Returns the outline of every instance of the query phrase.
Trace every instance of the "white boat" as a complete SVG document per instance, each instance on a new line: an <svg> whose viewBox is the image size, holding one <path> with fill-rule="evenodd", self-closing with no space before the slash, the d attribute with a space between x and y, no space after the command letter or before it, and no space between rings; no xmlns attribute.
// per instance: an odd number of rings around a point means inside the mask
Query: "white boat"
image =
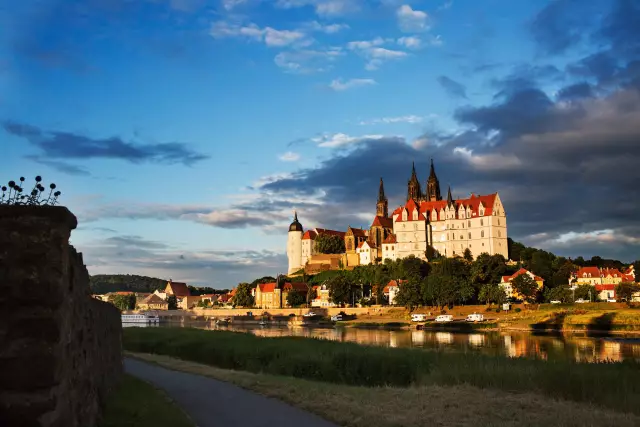
<svg viewBox="0 0 640 427"><path fill-rule="evenodd" d="M153 313L145 312L146 313L134 314L121 314L122 323L159 323L159 317L157 313Z"/></svg>

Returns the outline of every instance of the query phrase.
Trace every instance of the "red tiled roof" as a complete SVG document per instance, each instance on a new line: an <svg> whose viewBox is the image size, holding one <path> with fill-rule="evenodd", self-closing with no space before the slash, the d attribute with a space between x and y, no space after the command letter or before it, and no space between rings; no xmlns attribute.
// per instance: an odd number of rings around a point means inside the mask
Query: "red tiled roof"
<svg viewBox="0 0 640 427"><path fill-rule="evenodd" d="M157 295L156 294L152 294L147 297L140 303L145 304L159 304L166 303L166 301L161 298Z"/></svg>
<svg viewBox="0 0 640 427"><path fill-rule="evenodd" d="M219 296L218 301L223 302L223 303L229 301L231 299L231 295L227 294L224 294Z"/></svg>
<svg viewBox="0 0 640 427"><path fill-rule="evenodd" d="M190 296L190 293L186 283L178 282L174 282L170 281L167 285L165 292L169 293L168 290L170 289L172 294L178 297Z"/></svg>
<svg viewBox="0 0 640 427"><path fill-rule="evenodd" d="M610 275L612 276L610 277L623 277L623 275L618 269L612 268L604 268L600 270L601 276L602 277L606 277Z"/></svg>
<svg viewBox="0 0 640 427"><path fill-rule="evenodd" d="M300 292L307 292L308 288L306 284L301 282L297 283L286 283L284 286L284 290L289 291L293 289L294 290Z"/></svg>
<svg viewBox="0 0 640 427"><path fill-rule="evenodd" d="M605 290L615 290L616 284L596 284L595 286L596 290L600 291Z"/></svg>
<svg viewBox="0 0 640 427"><path fill-rule="evenodd" d="M582 267L576 272L576 276L579 278L584 278L585 273L587 278L589 277L589 273L591 278L599 278L600 276L600 272L598 268L596 267Z"/></svg>
<svg viewBox="0 0 640 427"><path fill-rule="evenodd" d="M362 229L358 228L350 228L352 227L348 228L351 230L352 234L356 237L366 237L366 231Z"/></svg>
<svg viewBox="0 0 640 427"><path fill-rule="evenodd" d="M358 249L362 247L364 243L364 241L363 241L359 242L359 243L357 247Z"/></svg>
<svg viewBox="0 0 640 427"><path fill-rule="evenodd" d="M389 293L390 287L399 287L398 281L394 280L390 280L387 285L383 288L383 292L385 293ZM399 282L400 284L408 282L405 280L400 280Z"/></svg>
<svg viewBox="0 0 640 427"><path fill-rule="evenodd" d="M396 237L395 234L389 234L382 243L385 244L393 244L397 243Z"/></svg>
<svg viewBox="0 0 640 427"><path fill-rule="evenodd" d="M235 295L237 291L237 288L233 288L229 293L230 297L236 296Z"/></svg>
<svg viewBox="0 0 640 427"><path fill-rule="evenodd" d="M333 235L338 236L342 238L344 238L344 237L346 233L344 232L333 230L319 228L315 228L316 232L320 235L320 234Z"/></svg>
<svg viewBox="0 0 640 427"><path fill-rule="evenodd" d="M523 274L529 273L529 271L523 268L520 268L520 269L510 276L502 276L502 281L505 282L509 282L515 278ZM545 281L541 277L534 274L534 280L537 281Z"/></svg>
<svg viewBox="0 0 640 427"><path fill-rule="evenodd" d="M273 283L268 283L258 284L258 286L260 290L260 292L265 293L273 293L277 285L275 282L271 282Z"/></svg>
<svg viewBox="0 0 640 427"><path fill-rule="evenodd" d="M413 215L414 211L418 211L418 219L416 220L421 220L423 221L427 219L424 216L420 211L419 207L413 199L410 199L405 205L404 207L407 211L407 220L405 221L414 221L413 219ZM403 222L402 215L401 215L397 218L396 222Z"/></svg>
<svg viewBox="0 0 640 427"><path fill-rule="evenodd" d="M315 240L316 236L317 238L317 234L315 231L311 230L307 230L304 234L302 238L304 240Z"/></svg>
<svg viewBox="0 0 640 427"><path fill-rule="evenodd" d="M372 221L371 227L377 226L380 227L389 228L393 228L393 220L394 219L381 216L375 216L373 222Z"/></svg>

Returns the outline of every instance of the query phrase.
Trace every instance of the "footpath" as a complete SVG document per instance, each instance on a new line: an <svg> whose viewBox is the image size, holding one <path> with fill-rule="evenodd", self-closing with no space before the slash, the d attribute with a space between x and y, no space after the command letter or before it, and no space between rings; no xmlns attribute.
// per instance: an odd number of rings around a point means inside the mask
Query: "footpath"
<svg viewBox="0 0 640 427"><path fill-rule="evenodd" d="M203 376L170 370L127 357L124 362L126 372L148 382L165 391L195 423L197 427L266 427L270 426L287 427L339 427L326 420L280 401L245 390L234 385Z"/></svg>

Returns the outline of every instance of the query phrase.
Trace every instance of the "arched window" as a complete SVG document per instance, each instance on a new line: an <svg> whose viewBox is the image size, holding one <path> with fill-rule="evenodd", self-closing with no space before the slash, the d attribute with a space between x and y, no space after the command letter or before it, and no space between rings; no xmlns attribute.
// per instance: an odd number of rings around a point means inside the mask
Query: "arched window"
<svg viewBox="0 0 640 427"><path fill-rule="evenodd" d="M482 230L481 233L481 237L484 238L484 230Z"/></svg>
<svg viewBox="0 0 640 427"><path fill-rule="evenodd" d="M500 220L498 217L497 221L497 225L500 225Z"/></svg>
<svg viewBox="0 0 640 427"><path fill-rule="evenodd" d="M482 227L483 225L483 219L481 219L480 224Z"/></svg>
<svg viewBox="0 0 640 427"><path fill-rule="evenodd" d="M480 216L484 216L484 210L481 209L479 212L479 214Z"/></svg>
<svg viewBox="0 0 640 427"><path fill-rule="evenodd" d="M394 250L394 246L391 246L391 250L393 251Z"/></svg>

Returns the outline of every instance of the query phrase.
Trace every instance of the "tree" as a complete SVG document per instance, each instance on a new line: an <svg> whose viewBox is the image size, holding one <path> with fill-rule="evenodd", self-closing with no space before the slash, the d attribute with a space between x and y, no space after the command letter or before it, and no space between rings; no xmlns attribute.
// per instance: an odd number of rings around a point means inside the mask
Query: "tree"
<svg viewBox="0 0 640 427"><path fill-rule="evenodd" d="M329 294L331 301L335 304L340 306L347 303L351 302L352 292L352 285L344 274L340 274L330 279L326 286L329 288Z"/></svg>
<svg viewBox="0 0 640 427"><path fill-rule="evenodd" d="M422 293L423 297L428 304L439 308L453 304L456 292L454 288L453 277L436 273L429 276L422 282Z"/></svg>
<svg viewBox="0 0 640 427"><path fill-rule="evenodd" d="M625 301L630 302L633 296L636 292L640 292L640 286L634 283L628 282L622 282L617 285L615 289L615 293L618 298Z"/></svg>
<svg viewBox="0 0 640 427"><path fill-rule="evenodd" d="M394 304L405 306L411 311L422 304L422 287L420 279L417 277L411 277L408 281L399 286L399 290L394 300Z"/></svg>
<svg viewBox="0 0 640 427"><path fill-rule="evenodd" d="M341 254L345 252L345 244L343 239L335 235L321 234L317 236L315 241L316 251L323 254Z"/></svg>
<svg viewBox="0 0 640 427"><path fill-rule="evenodd" d="M546 283L545 285L550 287L553 286L565 286L569 283L569 279L572 273L574 272L575 268L571 262L565 261L553 274L552 279L552 283Z"/></svg>
<svg viewBox="0 0 640 427"><path fill-rule="evenodd" d="M298 307L306 303L306 295L302 293L298 292L294 290L292 290L287 293L287 299L286 297L287 304L291 307Z"/></svg>
<svg viewBox="0 0 640 427"><path fill-rule="evenodd" d="M254 303L254 298L251 292L252 288L249 283L239 283L236 289L236 292L233 298L233 305L234 307L238 306L243 307L253 307Z"/></svg>
<svg viewBox="0 0 640 427"><path fill-rule="evenodd" d="M113 301L113 303L116 307L122 311L135 309L136 303L136 296L132 293L125 295L116 295Z"/></svg>
<svg viewBox="0 0 640 427"><path fill-rule="evenodd" d="M169 295L166 299L166 300L168 304L168 309L171 310L175 310L178 308L177 301L177 297L174 295Z"/></svg>
<svg viewBox="0 0 640 427"><path fill-rule="evenodd" d="M528 274L521 274L514 278L511 283L513 290L523 297L525 301L530 303L535 302L538 290L538 286L534 279Z"/></svg>
<svg viewBox="0 0 640 427"><path fill-rule="evenodd" d="M497 284L484 284L480 289L478 297L478 301L484 302L488 305L492 304L490 303L502 304L507 301L507 296L505 291L503 287Z"/></svg>
<svg viewBox="0 0 640 427"><path fill-rule="evenodd" d="M572 292L566 284L562 286L558 286L551 288L546 288L544 292L544 297L547 302L554 301L560 301L564 303L572 302Z"/></svg>
<svg viewBox="0 0 640 427"><path fill-rule="evenodd" d="M586 285L581 285L576 288L574 292L574 299L594 300L598 299L597 298L597 294L596 290L594 286L584 284Z"/></svg>
<svg viewBox="0 0 640 427"><path fill-rule="evenodd" d="M469 248L466 248L464 251L463 258L467 261L471 262L473 261L473 257L471 252Z"/></svg>

